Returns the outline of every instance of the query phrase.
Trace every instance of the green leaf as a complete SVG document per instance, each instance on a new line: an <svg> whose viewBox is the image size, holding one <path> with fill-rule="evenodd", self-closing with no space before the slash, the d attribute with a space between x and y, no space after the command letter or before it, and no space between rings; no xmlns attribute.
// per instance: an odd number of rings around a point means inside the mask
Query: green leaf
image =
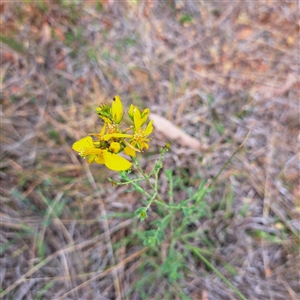
<svg viewBox="0 0 300 300"><path fill-rule="evenodd" d="M215 129L221 134L222 134L226 131L225 130L222 124L221 123L217 123L216 125L215 123Z"/></svg>
<svg viewBox="0 0 300 300"><path fill-rule="evenodd" d="M183 14L180 18L180 20L179 20L182 25L188 24L192 23L193 19L191 15L185 14Z"/></svg>
<svg viewBox="0 0 300 300"><path fill-rule="evenodd" d="M162 229L158 229L156 235L157 242L160 244L162 242L164 235L164 231Z"/></svg>
<svg viewBox="0 0 300 300"><path fill-rule="evenodd" d="M145 231L145 236L147 237L154 236L156 234L156 230L147 230L149 231Z"/></svg>
<svg viewBox="0 0 300 300"><path fill-rule="evenodd" d="M168 225L170 221L171 217L171 215L167 215L163 220L162 218L161 225L161 229L165 229Z"/></svg>
<svg viewBox="0 0 300 300"><path fill-rule="evenodd" d="M55 284L55 280L53 280L49 282L41 289L43 290L38 291L38 292L35 297L34 300L40 300L44 293L48 292L46 291L48 290Z"/></svg>
<svg viewBox="0 0 300 300"><path fill-rule="evenodd" d="M156 238L154 237L149 237L148 239L144 240L143 244L146 246L152 246L150 245L154 246L156 243Z"/></svg>
<svg viewBox="0 0 300 300"><path fill-rule="evenodd" d="M5 44L13 50L17 52L22 54L26 54L26 51L23 45L15 40L15 39L6 36L0 35L0 42L1 42Z"/></svg>
<svg viewBox="0 0 300 300"><path fill-rule="evenodd" d="M189 208L185 207L182 207L182 211L185 217L189 217L190 216L190 212Z"/></svg>

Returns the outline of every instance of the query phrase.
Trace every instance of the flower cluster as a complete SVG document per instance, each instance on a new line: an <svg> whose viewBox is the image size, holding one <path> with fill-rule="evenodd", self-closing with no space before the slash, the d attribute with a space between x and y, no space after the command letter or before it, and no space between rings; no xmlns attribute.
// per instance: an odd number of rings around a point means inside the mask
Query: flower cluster
<svg viewBox="0 0 300 300"><path fill-rule="evenodd" d="M114 96L111 107L107 104L102 105L96 109L97 113L104 122L103 126L100 133L92 133L76 142L73 144L72 148L79 153L80 157L87 158L89 163L95 162L99 164L103 164L108 168L115 171L123 171L128 169L131 167L132 163L123 157L119 155L122 151L126 155L133 157L135 157L137 152L141 152L144 148L148 149L149 137L153 129L152 120L146 125L150 111L148 108L141 111L137 106L131 105L128 111L128 115L134 124L127 129L122 129L123 109L122 103L119 96Z"/></svg>

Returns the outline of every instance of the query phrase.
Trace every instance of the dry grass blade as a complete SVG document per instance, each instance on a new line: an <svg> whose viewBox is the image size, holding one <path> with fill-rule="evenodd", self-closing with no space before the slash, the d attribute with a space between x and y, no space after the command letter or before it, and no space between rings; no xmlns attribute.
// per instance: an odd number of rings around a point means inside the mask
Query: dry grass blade
<svg viewBox="0 0 300 300"><path fill-rule="evenodd" d="M61 300L65 298L67 296L75 292L76 292L82 288L83 288L91 282L95 280L99 279L117 270L141 255L143 253L147 251L148 249L148 247L145 248L136 252L123 260L116 265L112 267L109 268L103 272L97 275L78 286L70 291L66 293L57 299L57 300Z"/></svg>
<svg viewBox="0 0 300 300"><path fill-rule="evenodd" d="M43 260L28 271L6 289L0 293L0 297L3 297L18 286L19 285L27 278L31 276L41 268L46 265L53 259L62 254L66 254L83 248L95 243L96 243L105 238L106 234L101 234L96 238L82 242L81 244L71 245L69 245L63 249L60 250L50 255ZM111 233L131 224L133 220L128 220L124 222L123 222L112 228L110 230Z"/></svg>

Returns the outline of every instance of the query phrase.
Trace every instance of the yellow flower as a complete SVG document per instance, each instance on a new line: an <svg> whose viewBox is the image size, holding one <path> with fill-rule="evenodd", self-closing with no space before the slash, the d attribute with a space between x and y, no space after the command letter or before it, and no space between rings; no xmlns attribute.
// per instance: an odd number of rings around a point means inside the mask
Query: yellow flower
<svg viewBox="0 0 300 300"><path fill-rule="evenodd" d="M120 99L120 96L115 96L113 99L113 101L111 109L112 117L114 121L118 124L122 121L123 116L123 112L122 103Z"/></svg>
<svg viewBox="0 0 300 300"><path fill-rule="evenodd" d="M95 162L99 164L105 164L110 169L116 171L121 171L129 169L132 163L117 154L123 152L127 155L132 156L136 156L136 152L141 152L145 147L147 150L149 141L148 137L151 133L153 129L152 121L149 122L145 129L141 127L147 122L150 111L149 107L141 111L137 106L131 105L128 111L128 115L133 120L134 125L126 129L122 129L123 110L122 103L119 96L115 96L111 106L105 103L95 110L104 122L104 125L99 133L92 133L88 136L74 143L72 148L79 153L80 157L87 158L89 163ZM96 141L93 140L91 136L97 137Z"/></svg>
<svg viewBox="0 0 300 300"><path fill-rule="evenodd" d="M135 123L134 134L132 135L130 144L125 147L124 152L127 155L132 156L136 156L136 151L139 151L144 149L144 148L148 149L149 147L148 143L151 141L146 137L152 133L153 129L153 122L152 120L150 121L145 129L141 128L140 125L142 121L138 118L134 118Z"/></svg>
<svg viewBox="0 0 300 300"><path fill-rule="evenodd" d="M141 150L144 148L148 149L149 147L147 143L150 141L147 137L152 133L153 129L153 120L151 120L145 129L141 128L140 127L137 131L136 129L133 136L133 141L135 142L135 146Z"/></svg>
<svg viewBox="0 0 300 300"><path fill-rule="evenodd" d="M72 149L78 152L80 156L84 158L88 158L88 162L91 163L95 161L95 159L100 160L100 162L103 158L103 153L101 148L95 146L93 141L92 138L93 137L87 136L77 141L73 144Z"/></svg>
<svg viewBox="0 0 300 300"><path fill-rule="evenodd" d="M108 141L114 138L127 138L133 136L129 134L119 133L118 132L116 127L112 127L113 125L114 124L105 123L102 129L101 130L100 134L92 133L89 135L97 136L98 140L101 141ZM105 132L107 128L109 133L105 133Z"/></svg>
<svg viewBox="0 0 300 300"><path fill-rule="evenodd" d="M128 112L129 117L134 121L135 118L137 118L141 121L139 121L140 126L141 126L147 121L150 111L150 109L148 108L144 109L141 113L138 107L131 104L129 109Z"/></svg>
<svg viewBox="0 0 300 300"><path fill-rule="evenodd" d="M122 120L123 116L123 112L122 103L120 99L120 96L116 96L113 98L113 102L111 106L111 107L107 104L105 103L101 105L97 108L96 109L97 114L100 116L105 123L114 125L119 124Z"/></svg>
<svg viewBox="0 0 300 300"><path fill-rule="evenodd" d="M126 159L114 153L109 152L108 149L99 148L101 143L93 141L92 137L87 136L73 144L72 148L79 153L80 157L87 158L89 163L95 162L99 164L104 164L108 168L114 171L121 171L128 170L132 164Z"/></svg>

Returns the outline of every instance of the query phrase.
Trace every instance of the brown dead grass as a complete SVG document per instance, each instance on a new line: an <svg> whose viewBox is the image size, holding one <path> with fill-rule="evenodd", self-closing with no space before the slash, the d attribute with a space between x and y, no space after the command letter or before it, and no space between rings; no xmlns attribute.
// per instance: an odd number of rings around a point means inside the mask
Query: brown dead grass
<svg viewBox="0 0 300 300"><path fill-rule="evenodd" d="M72 151L71 144L88 133L99 130L100 122L93 109L119 93L126 104L133 102L165 118L199 141L208 151L197 151L172 141L171 149L163 163L182 179L183 185L196 188L200 181L214 177L252 127L252 131L243 149L218 180L218 188L206 199L212 208L212 217L195 222L193 244L200 247L205 246L196 233L206 228L206 237L216 250L210 261L249 299L296 299L300 297L299 278L299 209L299 9L296 1L211 2L207 1L140 1L137 5L130 1L118 2L101 0L101 10L93 0L76 5L45 1L39 3L2 3L1 32L24 46L25 52L2 43L1 56L2 103L1 108L1 243L2 247L0 280L2 289L0 295L5 299L36 299L41 291L40 299L142 299L134 285L142 276L147 276L149 268L138 270L147 257L141 241L135 244L125 242L145 227L124 213L132 213L140 206L140 199L133 193L125 193L126 187L111 187L106 178L116 176L101 166L89 166ZM237 299L236 295L212 272L190 254L187 258L190 273L180 281L184 293L192 299ZM148 299L180 298L177 288L162 280L147 287ZM146 169L151 167L159 149L169 139L158 131L153 136L152 147L141 161ZM160 185L161 195L167 194L167 179L162 175ZM175 201L184 196L186 192L180 189L175 196ZM225 264L232 265L236 272L233 276ZM110 217L114 213L119 213L119 217ZM229 200L230 190L234 196Z"/></svg>

